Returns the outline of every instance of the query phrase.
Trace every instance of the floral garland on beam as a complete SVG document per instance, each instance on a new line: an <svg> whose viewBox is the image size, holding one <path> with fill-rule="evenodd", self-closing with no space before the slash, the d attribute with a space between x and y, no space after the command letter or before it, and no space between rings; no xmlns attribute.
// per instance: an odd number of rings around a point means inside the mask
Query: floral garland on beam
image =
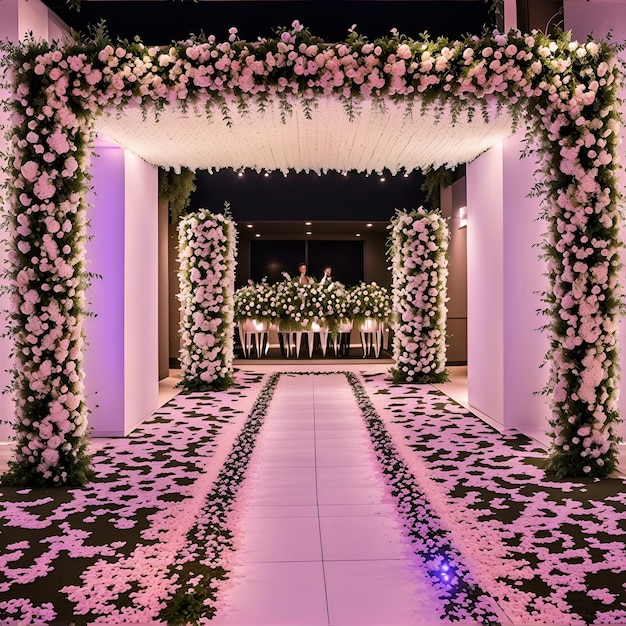
<svg viewBox="0 0 626 626"><path fill-rule="evenodd" d="M181 374L181 386L188 390L224 389L231 385L233 371L234 295L234 282L236 246L236 227L230 216L227 203L225 215L216 215L205 209L189 215L181 220L178 227L179 243L179 268L180 294L182 317L180 325L182 344L180 356Z"/></svg>
<svg viewBox="0 0 626 626"><path fill-rule="evenodd" d="M388 244L388 255L392 264L393 286L393 302L396 319L394 327L393 354L396 365L392 371L394 382L433 383L447 381L446 360L446 315L448 263L447 256L449 232L445 219L438 212L429 212L421 207L413 212L397 211L390 224L391 233Z"/></svg>

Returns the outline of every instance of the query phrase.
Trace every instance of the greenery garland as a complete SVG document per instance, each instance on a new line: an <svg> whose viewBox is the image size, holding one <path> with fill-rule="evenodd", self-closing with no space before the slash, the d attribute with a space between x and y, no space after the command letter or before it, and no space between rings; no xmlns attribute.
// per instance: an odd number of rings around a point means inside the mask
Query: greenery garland
<svg viewBox="0 0 626 626"><path fill-rule="evenodd" d="M180 326L182 345L180 354L181 376L181 386L188 390L203 390L224 389L231 385L233 374L234 292L234 280L236 260L236 228L226 203L225 215L213 214L205 208L189 215L179 221L179 264L180 298L182 315Z"/></svg>
<svg viewBox="0 0 626 626"><path fill-rule="evenodd" d="M215 615L219 586L219 582L228 579L228 554L234 550L233 515L239 490L246 476L251 456L281 374L275 373L270 375L255 402L206 500L206 504L193 527L187 535L187 545L171 569L171 575L179 585L176 593L168 600L158 617L172 625L198 624L202 618L211 618Z"/></svg>
<svg viewBox="0 0 626 626"><path fill-rule="evenodd" d="M394 382L434 383L449 380L446 368L446 341L447 289L448 264L447 255L449 232L446 220L437 211L429 212L421 207L413 212L397 211L390 224L391 233L388 242L388 257L391 262L393 277L393 308L396 315L393 342L393 357L396 364L392 371Z"/></svg>
<svg viewBox="0 0 626 626"><path fill-rule="evenodd" d="M3 72L11 92L10 158L6 160L8 212L15 236L10 257L11 301L9 329L15 343L16 365L13 378L19 448L9 476L12 482L57 484L80 483L87 479L86 418L82 365L82 321L88 275L84 266L85 195L89 187L89 156L95 116L106 106L122 109L132 101L155 113L174 100L183 110L195 106L232 124L226 98L236 98L241 114L275 103L286 119L296 102L312 117L317 98L332 96L343 102L349 119L357 115L360 99L371 98L384 108L387 99L405 103L409 114L417 103L423 109L449 107L453 118L476 111L488 120L492 103L508 109L516 122L529 126L528 146L542 157L536 191L542 198L548 230L543 243L551 286L544 296L548 323L550 381L545 390L551 410L553 445L550 467L560 475L606 476L615 468L618 379L617 320L621 313L619 238L621 196L617 184L621 70L616 60L617 47L606 42L575 42L567 32L553 39L537 31L526 35L514 30L456 41L423 35L417 41L397 33L370 41L352 30L344 42L328 45L294 21L291 28L279 29L274 37L245 43L232 31L227 42L203 35L163 47L148 47L139 41L112 41L102 29L70 43L25 40L19 44L1 43ZM38 373L48 371L52 374L42 384Z"/></svg>
<svg viewBox="0 0 626 626"><path fill-rule="evenodd" d="M495 626L501 622L494 613L488 595L477 583L456 546L449 530L444 527L425 495L421 491L413 473L399 452L387 428L375 408L359 377L351 372L344 372L350 385L368 430L376 455L401 517L405 530L410 538L415 551L423 560L432 583L438 589L440 598L444 603L444 617L452 622L470 619L482 624Z"/></svg>

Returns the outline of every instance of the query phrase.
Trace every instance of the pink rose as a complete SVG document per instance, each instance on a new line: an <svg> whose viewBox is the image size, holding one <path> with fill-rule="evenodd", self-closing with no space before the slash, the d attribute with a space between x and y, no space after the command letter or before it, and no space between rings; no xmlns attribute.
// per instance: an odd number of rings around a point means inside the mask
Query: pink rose
<svg viewBox="0 0 626 626"><path fill-rule="evenodd" d="M30 182L34 182L37 178L39 174L39 167L37 163L33 161L28 161L20 168L20 172L25 179Z"/></svg>

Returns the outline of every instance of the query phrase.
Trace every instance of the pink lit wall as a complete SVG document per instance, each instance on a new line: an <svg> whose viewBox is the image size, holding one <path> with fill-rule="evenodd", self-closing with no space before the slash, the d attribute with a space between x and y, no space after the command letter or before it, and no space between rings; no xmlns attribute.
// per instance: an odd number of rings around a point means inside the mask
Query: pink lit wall
<svg viewBox="0 0 626 626"><path fill-rule="evenodd" d="M0 39L5 40L16 41L18 37L18 0L6 0L0 3ZM0 394L0 442L5 442L10 438L12 431L13 402L11 396L7 394ZM0 388L4 389L10 384L11 378L7 371L13 366L10 354L12 343L8 338L0 337ZM8 233L0 231L0 262L4 267L7 262L7 257L4 242L8 240ZM4 154L8 148L4 137L4 133L0 132L0 154ZM8 300L4 295L0 295L0 311L8 310ZM0 125L4 125L9 119L6 113L0 106ZM0 89L0 101L4 101L11 97L7 90ZM0 186L5 179L0 167ZM0 285L4 282L0 276ZM5 330L3 321L2 331Z"/></svg>
<svg viewBox="0 0 626 626"><path fill-rule="evenodd" d="M87 295L89 307L97 316L85 319L84 326L86 337L85 364L85 385L90 410L89 423L95 436L121 436L125 434L124 410L125 378L124 359L124 290L125 204L125 162L123 149L99 141L95 144L97 157L92 158L91 169L93 190L88 199L91 240L87 244L88 270L103 277L94 279Z"/></svg>
<svg viewBox="0 0 626 626"><path fill-rule="evenodd" d="M612 32L612 41L620 43L626 41L626 3L622 0L564 0L564 9L565 27L572 32L574 38L583 42L590 33L597 39L605 37L607 33ZM626 439L626 319L622 319L620 327L620 341L622 378L621 385L619 407L621 416L624 421L619 425L618 430L622 438ZM621 135L622 139L621 152L622 165L626 164L626 129L622 127ZM620 173L621 188L623 193L626 184L626 174L623 169ZM622 241L626 241L626 223L621 230ZM622 284L626 286L626 270L622 270L623 274ZM626 61L626 50L620 53L621 60ZM626 106L621 113L626 119ZM622 99L626 98L626 93L622 93ZM622 260L626 255L622 251Z"/></svg>
<svg viewBox="0 0 626 626"><path fill-rule="evenodd" d="M539 257L541 250L537 247L545 230L545 224L539 218L541 205L537 199L527 197L534 184L534 172L538 165L533 158L519 159L523 145L521 135L517 135L503 142L503 258L504 388L504 424L546 443L549 412L545 397L538 394L548 381L548 367L541 367L549 347L548 338L539 329L547 320L537 312L542 306L540 293L548 289L548 282L545 276L546 264Z"/></svg>
<svg viewBox="0 0 626 626"><path fill-rule="evenodd" d="M513 428L544 441L547 424L547 410L544 398L535 394L545 386L547 371L540 368L547 349L547 339L538 329L543 323L537 312L541 305L539 292L545 288L544 265L538 258L540 251L534 246L540 242L543 229L538 221L539 207L537 201L527 197L533 185L535 164L531 159L520 160L522 145L521 136L515 136L496 146L467 166L468 242L468 399L471 406L508 428Z"/></svg>
<svg viewBox="0 0 626 626"><path fill-rule="evenodd" d="M502 148L499 144L468 165L466 170L467 198L468 314L468 399L470 404L481 412L500 422L504 420L503 393L503 247L502 240L503 220L502 205L503 201Z"/></svg>
<svg viewBox="0 0 626 626"><path fill-rule="evenodd" d="M154 411L158 403L157 265L157 196L158 192L157 169L119 147L113 146L101 137L96 145L98 157L92 160L93 191L89 202L94 205L90 210L92 240L88 242L89 270L103 277L94 280L89 292L89 300L96 317L86 319L85 328L88 344L85 356L86 387L91 410L90 423L95 437L124 436Z"/></svg>
<svg viewBox="0 0 626 626"><path fill-rule="evenodd" d="M158 169L130 153L126 153L125 164L125 224L124 315L125 431L127 433L155 410L158 404L158 306Z"/></svg>

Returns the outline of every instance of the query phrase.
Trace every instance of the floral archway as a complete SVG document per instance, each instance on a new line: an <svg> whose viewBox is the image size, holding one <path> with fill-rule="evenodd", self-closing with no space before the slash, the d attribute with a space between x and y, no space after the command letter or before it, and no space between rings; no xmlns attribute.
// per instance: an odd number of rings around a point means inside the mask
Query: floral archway
<svg viewBox="0 0 626 626"><path fill-rule="evenodd" d="M449 114L454 122L464 111L488 119L502 109L529 129L529 147L542 156L541 171L535 192L541 195L547 232L542 243L551 288L544 295L551 349L549 356L550 379L545 392L550 405L553 442L550 465L559 475L606 476L616 463L617 382L617 324L621 308L619 245L620 195L616 182L619 115L618 92L621 76L613 47L605 42L573 42L567 32L554 41L537 31L526 35L516 31L460 41L411 39L398 34L370 42L353 31L343 43L326 44L295 23L272 38L241 42L234 28L227 42L204 36L163 47L149 47L139 42L113 42L100 31L90 41L65 43L32 41L3 46L6 81L12 90L8 198L8 211L13 240L9 270L11 281L9 328L15 344L14 391L16 407L17 450L4 482L15 484L81 484L88 477L87 420L82 364L83 341L82 324L89 275L84 264L86 209L85 197L89 186L89 157L96 119L105 111L139 107L148 116L173 106L220 118L227 127L270 108L286 120L297 109L314 120L318 103L331 100L344 107L347 123L359 119L359 103L380 108L403 106L407 116Z"/></svg>

